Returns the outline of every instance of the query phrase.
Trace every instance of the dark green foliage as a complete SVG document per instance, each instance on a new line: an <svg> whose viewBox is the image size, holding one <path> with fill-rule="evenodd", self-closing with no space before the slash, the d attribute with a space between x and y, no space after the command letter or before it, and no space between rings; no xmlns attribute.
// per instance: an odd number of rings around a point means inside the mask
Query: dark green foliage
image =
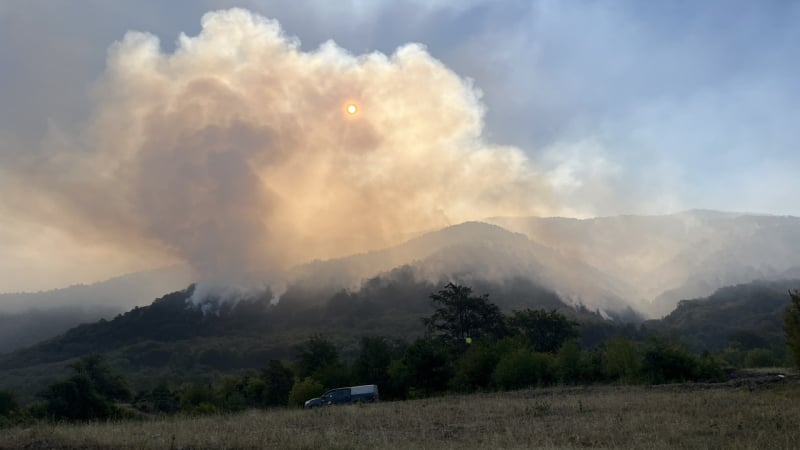
<svg viewBox="0 0 800 450"><path fill-rule="evenodd" d="M719 362L707 353L699 357L693 356L682 345L665 341L660 339L652 339L644 353L642 364L642 375L645 381L655 384L675 382L694 381L721 381L724 377L724 373Z"/></svg>
<svg viewBox="0 0 800 450"><path fill-rule="evenodd" d="M634 383L638 378L640 373L642 361L642 356L639 350L637 343L627 339L618 337L613 338L606 342L605 346L604 361L604 373L613 380L618 380L624 383Z"/></svg>
<svg viewBox="0 0 800 450"><path fill-rule="evenodd" d="M0 417L5 416L9 416L13 413L18 410L19 406L14 396L11 392L0 390Z"/></svg>
<svg viewBox="0 0 800 450"><path fill-rule="evenodd" d="M785 311L791 300L786 294L787 290L797 285L798 280L788 281L765 282L761 281L722 288L707 298L681 301L674 311L659 321L649 321L645 323L649 329L668 335L679 336L689 349L695 352L710 351L721 351L727 347L744 351L756 348L767 348L777 352L782 352L786 341L780 326L785 325Z"/></svg>
<svg viewBox="0 0 800 450"><path fill-rule="evenodd" d="M791 303L784 313L784 331L786 338L786 345L788 352L796 367L800 368L800 291L795 290L789 292Z"/></svg>
<svg viewBox="0 0 800 450"><path fill-rule="evenodd" d="M330 341L319 335L314 335L299 347L297 364L296 364L298 375L304 378L312 375L316 372L329 366L337 365L339 361L339 356L337 348Z"/></svg>
<svg viewBox="0 0 800 450"><path fill-rule="evenodd" d="M567 340L577 337L577 323L571 321L557 311L533 310L527 309L520 311L514 311L509 321L511 328L518 333L524 336L529 346L537 352L555 353Z"/></svg>
<svg viewBox="0 0 800 450"><path fill-rule="evenodd" d="M557 376L560 382L566 384L576 384L586 381L591 381L590 372L590 362L587 355L583 353L577 340L570 340L563 344L556 355L555 362Z"/></svg>
<svg viewBox="0 0 800 450"><path fill-rule="evenodd" d="M187 413L201 414L208 413L214 413L219 411L217 404L218 402L213 387L209 384L196 383L187 385L180 390L179 397L180 410Z"/></svg>
<svg viewBox="0 0 800 450"><path fill-rule="evenodd" d="M353 364L354 382L360 384L375 384L379 387L379 392L386 392L390 391L390 383L389 368L391 361L394 352L391 345L386 338L379 336L370 336L366 337L362 337L360 343L360 350L358 356Z"/></svg>
<svg viewBox="0 0 800 450"><path fill-rule="evenodd" d="M400 362L391 370L392 376L397 378L403 392L413 397L425 396L446 390L449 381L452 375L452 365L448 348L439 341L420 337L409 346Z"/></svg>
<svg viewBox="0 0 800 450"><path fill-rule="evenodd" d="M505 319L498 306L490 302L487 295L474 296L470 287L448 283L444 289L430 295L435 311L429 318L424 318L423 322L430 333L443 339L452 345L463 348L467 345L467 339L500 339L508 334Z"/></svg>
<svg viewBox="0 0 800 450"><path fill-rule="evenodd" d="M670 343L660 340L653 340L645 351L643 356L642 367L642 374L647 382L654 384L658 384L672 382L681 382L693 379L695 367L694 360L685 348L679 345Z"/></svg>
<svg viewBox="0 0 800 450"><path fill-rule="evenodd" d="M270 360L269 365L261 372L261 379L264 383L263 396L262 395L264 406L283 406L287 405L289 394L294 382L293 380L294 376L292 372L279 360ZM251 387L254 391L256 388Z"/></svg>
<svg viewBox="0 0 800 450"><path fill-rule="evenodd" d="M289 394L288 401L288 407L302 407L306 401L312 398L319 397L324 391L322 384L312 378L307 378L300 380L298 379L294 384Z"/></svg>
<svg viewBox="0 0 800 450"><path fill-rule="evenodd" d="M131 393L123 377L112 372L103 358L97 355L90 355L71 365L73 375L66 379L52 384L39 395L45 400L47 414L56 419L79 420L104 419L119 416L119 410L115 407L114 402L131 400Z"/></svg>
<svg viewBox="0 0 800 450"><path fill-rule="evenodd" d="M485 341L474 342L459 358L455 364L455 373L453 378L450 383L451 387L455 390L465 392L471 392L480 389L486 389L490 387L492 374L502 355L509 351L509 339L494 343Z"/></svg>
<svg viewBox="0 0 800 450"><path fill-rule="evenodd" d="M502 389L516 389L534 386L544 385L552 381L554 373L554 363L552 355L532 351L526 348L521 348L507 354L500 359L492 375L492 381L494 385Z"/></svg>
<svg viewBox="0 0 800 450"><path fill-rule="evenodd" d="M228 376L222 379L221 385L217 388L215 393L216 405L219 410L227 412L233 412L240 411L250 406L256 406L249 404L247 396L247 390L249 377L242 377Z"/></svg>
<svg viewBox="0 0 800 450"><path fill-rule="evenodd" d="M152 403L154 411L162 413L173 413L178 411L179 407L178 397L176 393L171 390L166 382L162 381L150 392L150 399Z"/></svg>
<svg viewBox="0 0 800 450"><path fill-rule="evenodd" d="M725 380L725 374L721 362L707 351L702 354L694 357L696 365L693 381L714 382L720 382Z"/></svg>

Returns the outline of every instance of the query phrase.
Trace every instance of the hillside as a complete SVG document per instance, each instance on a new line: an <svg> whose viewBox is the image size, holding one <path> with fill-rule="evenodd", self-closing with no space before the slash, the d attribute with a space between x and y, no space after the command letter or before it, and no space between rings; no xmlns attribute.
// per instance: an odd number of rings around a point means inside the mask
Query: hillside
<svg viewBox="0 0 800 450"><path fill-rule="evenodd" d="M770 280L783 279L800 268L800 218L694 210L675 214L659 216L619 216L587 219L547 218L495 218L487 220L512 231L523 233L536 243L549 247L563 255L582 261L632 288L623 297L631 304L652 317L661 317L672 311L681 299L704 297L722 287L761 279Z"/></svg>
<svg viewBox="0 0 800 450"><path fill-rule="evenodd" d="M124 372L135 387L150 386L165 376L177 383L190 380L207 380L219 375L245 369L260 369L268 359L293 359L296 346L314 334L323 334L338 344L346 358L353 356L360 336L375 335L411 340L423 333L421 319L432 312L429 295L442 286L415 278L412 267L404 266L366 281L360 289L331 291L321 300L318 291L309 291L301 284L291 284L276 305L269 291L227 300L211 297L193 301L194 286L163 296L148 306L135 308L112 319L78 326L61 335L27 348L0 357L0 389L9 389L29 397L60 375L65 364L74 358L91 353L104 353L116 369ZM490 299L505 309L526 307L562 310L576 316L602 322L600 317L587 311L579 312L561 302L554 293L523 279L510 279L501 284L485 281L473 285L476 291L490 293Z"/></svg>
<svg viewBox="0 0 800 450"><path fill-rule="evenodd" d="M511 232L498 226L480 222L467 222L423 235L391 248L334 260L318 261L297 268L292 274L296 282L324 293L332 290L357 287L366 279L403 265L409 265L416 278L435 284L441 280L453 280L470 284L486 281L501 285L509 280L522 279L557 293L563 301L574 306L583 305L592 310L601 309L610 316L638 321L637 308L626 301L626 294L631 288L624 283L583 262L528 239L525 235Z"/></svg>
<svg viewBox="0 0 800 450"><path fill-rule="evenodd" d="M783 314L790 301L787 291L800 288L800 279L791 280L768 282L761 281L720 288L709 297L681 301L676 309L661 320L647 321L644 326L663 333L674 335L695 350L706 350L719 351L728 346L744 350L756 348L771 348L782 351L784 345Z"/></svg>

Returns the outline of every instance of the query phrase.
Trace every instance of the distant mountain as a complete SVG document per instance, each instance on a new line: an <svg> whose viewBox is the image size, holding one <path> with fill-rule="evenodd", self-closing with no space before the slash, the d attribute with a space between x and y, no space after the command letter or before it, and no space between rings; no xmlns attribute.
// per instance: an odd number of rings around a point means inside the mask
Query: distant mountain
<svg viewBox="0 0 800 450"><path fill-rule="evenodd" d="M89 285L77 285L61 289L31 293L12 293L0 294L0 353L8 352L57 335L81 323L93 322L103 318L110 318L135 306L147 305L155 298L172 291L183 288L192 282L191 271L185 266L173 266L160 269L126 275Z"/></svg>
<svg viewBox="0 0 800 450"><path fill-rule="evenodd" d="M366 281L406 266L415 279L434 285L449 280L477 286L486 283L497 286L522 280L534 288L555 293L561 301L574 307L585 307L615 320L636 321L644 316L661 317L674 309L680 299L704 297L725 286L754 281L800 278L800 218L703 211L691 211L663 216L620 216L580 220L561 218L492 218L488 223L470 222L427 233L388 249L324 261L315 261L290 270L284 280L288 290L276 289L281 297L322 306L338 291L357 292ZM183 288L194 280L185 266L123 276L100 283L38 293L0 294L0 354L56 335L80 323L109 318L136 305L145 306L152 299Z"/></svg>
<svg viewBox="0 0 800 450"><path fill-rule="evenodd" d="M602 272L580 260L563 254L529 239L523 234L510 232L502 227L480 222L468 222L423 235L400 245L379 251L326 261L317 261L300 267L293 272L294 279L308 288L312 287L324 293L333 289L352 288L360 285L365 279L402 265L409 265L416 278L435 283L450 280L472 285L484 281L496 284L518 279L527 280L533 284L554 292L567 304L585 306L592 310L600 310L609 317L637 320L637 316L625 296L632 288L614 277Z"/></svg>
<svg viewBox="0 0 800 450"><path fill-rule="evenodd" d="M493 218L488 221L512 231L523 233L536 243L550 248L564 256L578 260L622 282L629 290L620 294L632 305L652 316L662 316L673 310L680 299L707 296L723 286L759 280L780 280L800 272L800 218L695 210L670 215L656 216L620 216L588 219L546 218Z"/></svg>
<svg viewBox="0 0 800 450"><path fill-rule="evenodd" d="M760 281L721 288L708 297L680 301L677 308L663 319L645 322L645 326L650 329L676 336L695 350L710 350L717 351L729 346L746 350L753 348L769 348L782 349L785 342L783 330L783 314L790 301L788 293L789 289L800 289L800 279L768 282Z"/></svg>

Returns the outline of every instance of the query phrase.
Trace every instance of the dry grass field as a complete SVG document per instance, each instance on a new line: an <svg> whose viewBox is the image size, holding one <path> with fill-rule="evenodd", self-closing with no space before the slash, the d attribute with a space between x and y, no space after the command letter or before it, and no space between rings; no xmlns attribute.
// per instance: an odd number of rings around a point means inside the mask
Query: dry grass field
<svg viewBox="0 0 800 450"><path fill-rule="evenodd" d="M309 411L299 410L253 411L232 415L197 417L175 417L156 420L72 425L37 425L32 427L0 430L0 448L63 449L121 448L132 449L213 449L252 448L309 449L333 448L344 449L407 448L411 449L584 448L673 449L677 448L762 449L800 448L800 383L789 380L769 387L679 385L652 387L639 386L535 389L505 393L454 396L403 402L386 402L375 405L332 407Z"/></svg>

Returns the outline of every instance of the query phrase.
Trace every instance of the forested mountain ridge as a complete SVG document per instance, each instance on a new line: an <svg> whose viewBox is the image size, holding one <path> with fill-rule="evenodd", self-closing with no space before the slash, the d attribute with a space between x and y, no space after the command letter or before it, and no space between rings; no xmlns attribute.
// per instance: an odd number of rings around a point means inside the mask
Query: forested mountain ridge
<svg viewBox="0 0 800 450"><path fill-rule="evenodd" d="M646 321L645 326L651 329L677 337L692 349L718 351L729 347L734 349L747 350L758 348L770 348L782 353L785 342L783 327L783 314L790 302L788 291L800 288L800 279L776 281L759 281L721 288L708 297L681 301L673 312L660 320Z"/></svg>

